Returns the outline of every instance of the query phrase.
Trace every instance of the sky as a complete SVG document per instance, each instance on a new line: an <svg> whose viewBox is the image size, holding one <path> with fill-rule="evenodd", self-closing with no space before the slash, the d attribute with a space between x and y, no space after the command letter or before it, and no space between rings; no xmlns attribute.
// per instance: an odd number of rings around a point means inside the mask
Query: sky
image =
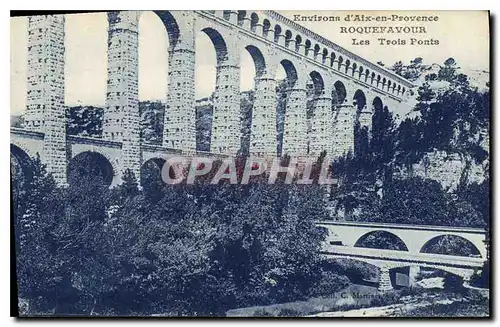
<svg viewBox="0 0 500 327"><path fill-rule="evenodd" d="M340 27L348 27L355 24L344 22L344 16L351 14L376 14L372 12L293 11L280 11L281 14L291 19L298 13L304 16L310 15L339 16L342 22L322 21L299 22L305 27L364 58L374 62L382 61L388 66L399 60L407 63L417 57L422 57L425 63L441 63L449 57L453 57L466 73L470 69L489 70L489 43L487 11L460 12L456 11L424 12L389 12L405 15L439 15L439 22L425 23L426 35L413 35L420 38L431 38L440 40L439 46L380 46L376 38L385 36L378 34L357 35L341 33ZM66 93L65 100L67 105L83 104L87 105L104 106L106 89L107 67L107 18L105 13L66 15L66 60L65 73ZM144 12L141 17L139 24L139 100L161 100L165 102L167 89L167 58L168 38L163 25L153 12ZM11 113L23 113L26 103L27 37L27 18L23 17L11 18ZM195 81L197 99L208 96L214 91L216 58L212 43L202 31L196 35L196 62ZM252 58L244 49L241 55L241 73L240 90L252 89L255 72ZM369 46L353 45L352 37L371 41ZM382 26L382 24L371 23L355 23L356 26ZM281 67L277 73L277 78L282 78L286 75ZM391 23L391 26L403 26L398 23ZM417 27L422 24L411 23Z"/></svg>

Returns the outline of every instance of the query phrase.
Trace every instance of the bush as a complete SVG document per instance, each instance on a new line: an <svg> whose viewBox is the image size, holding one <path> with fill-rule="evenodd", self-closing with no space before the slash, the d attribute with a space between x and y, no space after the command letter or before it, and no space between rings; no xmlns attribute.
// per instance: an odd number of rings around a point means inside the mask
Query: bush
<svg viewBox="0 0 500 327"><path fill-rule="evenodd" d="M328 297L341 290L348 286L350 283L348 278L344 275L340 275L334 272L328 271L323 271L321 277L319 281L310 291L310 296L321 296Z"/></svg>

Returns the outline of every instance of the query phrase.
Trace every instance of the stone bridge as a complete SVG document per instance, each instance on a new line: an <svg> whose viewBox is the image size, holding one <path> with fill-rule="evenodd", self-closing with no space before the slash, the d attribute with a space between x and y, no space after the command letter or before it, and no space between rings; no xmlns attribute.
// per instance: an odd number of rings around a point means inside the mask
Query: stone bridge
<svg viewBox="0 0 500 327"><path fill-rule="evenodd" d="M64 85L65 17L61 15L28 17L28 60L27 107L24 119L25 132L14 129L11 136L17 151L29 156L39 152L58 183L66 184L68 160L82 152L99 153L114 170L113 181L117 180L122 171L129 168L139 177L142 165L149 160L157 159L176 151L192 153L196 151L195 68L195 38L198 33L205 33L212 41L217 57L216 82L214 95L210 154L216 155L234 155L241 148L240 89L240 56L243 50L249 53L255 65L254 101L252 110L249 153L260 156L277 156L276 97L276 72L280 65L285 70L287 87L282 144L282 154L316 156L325 150L331 158L353 150L356 129L363 128L370 132L372 112L388 107L391 111L407 105L408 95L413 85L401 77L341 47L317 34L273 11L154 11L166 29L170 47L168 51L168 93L165 111L163 141L161 146L148 145L141 142L138 91L138 24L142 11L108 12L108 76L102 140L66 135L65 90ZM312 117L307 117L306 110L308 100L313 104ZM308 96L306 88L312 80L312 94Z"/></svg>
<svg viewBox="0 0 500 327"><path fill-rule="evenodd" d="M380 271L379 289L384 290L392 289L390 270L396 268L409 267L409 279L411 284L422 267L439 269L463 277L464 283L468 283L473 274L482 269L484 263L487 259L486 238L486 230L479 228L413 225L376 223L328 221L318 222L317 226L328 230L327 237L323 245L322 254L328 259L351 259L364 262L378 267ZM469 256L460 256L449 254L425 253L426 246L444 236L450 236L463 239L477 250L477 254ZM377 232L382 232L390 234L400 240L407 250L392 250L361 247L363 239Z"/></svg>

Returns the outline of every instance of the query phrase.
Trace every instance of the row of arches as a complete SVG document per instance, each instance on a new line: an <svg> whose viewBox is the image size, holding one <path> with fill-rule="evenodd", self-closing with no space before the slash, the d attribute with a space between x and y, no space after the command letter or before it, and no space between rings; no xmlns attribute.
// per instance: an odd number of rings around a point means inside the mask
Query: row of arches
<svg viewBox="0 0 500 327"><path fill-rule="evenodd" d="M246 28L264 38L272 41L303 55L344 74L361 81L369 84L393 94L402 95L407 91L405 87L380 73L369 69L340 53L331 50L319 43L313 43L310 38L305 38L299 33L295 34L289 29L285 29L278 23L272 23L267 17L262 20L256 12L249 12L242 10L235 12L226 10L222 12L222 18L226 20L231 20L231 15L237 15L237 24L242 28ZM217 11L208 11L212 14L216 15Z"/></svg>
<svg viewBox="0 0 500 327"><path fill-rule="evenodd" d="M476 256L481 257L480 250L472 242L461 236L449 234L445 234L434 237L426 242L419 251L419 253L427 253L462 256ZM353 246L356 247L373 248L400 251L409 251L408 247L402 239L396 235L387 231L372 231L360 237Z"/></svg>

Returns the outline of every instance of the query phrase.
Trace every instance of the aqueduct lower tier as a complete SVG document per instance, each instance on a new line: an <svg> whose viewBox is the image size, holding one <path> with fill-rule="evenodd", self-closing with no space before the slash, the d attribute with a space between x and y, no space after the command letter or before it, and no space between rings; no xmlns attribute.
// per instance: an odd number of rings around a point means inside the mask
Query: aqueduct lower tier
<svg viewBox="0 0 500 327"><path fill-rule="evenodd" d="M275 155L277 150L276 103L276 71L281 65L286 73L286 95L282 147L282 154L316 156L324 150L333 157L353 149L355 126L364 127L370 132L372 112L386 107L395 111L405 104L412 84L399 76L350 52L273 11L154 11L166 29L170 47L168 53L168 86L162 148L193 153L196 149L195 74L195 41L197 33L205 33L213 43L217 58L216 81L213 103L211 153L233 155L241 148L240 85L240 54L246 50L253 59L255 70L254 98L251 117L250 153L254 155ZM58 182L65 183L66 174L67 145L73 138L66 135L65 94L64 87L65 17L61 15L28 17L28 87L25 129L43 134L42 157ZM106 103L103 125L103 142L121 150L109 160L119 163L118 170L130 169L138 175L149 151L141 141L138 93L138 40L140 11L108 12L108 68ZM306 114L308 80L313 82L312 97L312 115Z"/></svg>

